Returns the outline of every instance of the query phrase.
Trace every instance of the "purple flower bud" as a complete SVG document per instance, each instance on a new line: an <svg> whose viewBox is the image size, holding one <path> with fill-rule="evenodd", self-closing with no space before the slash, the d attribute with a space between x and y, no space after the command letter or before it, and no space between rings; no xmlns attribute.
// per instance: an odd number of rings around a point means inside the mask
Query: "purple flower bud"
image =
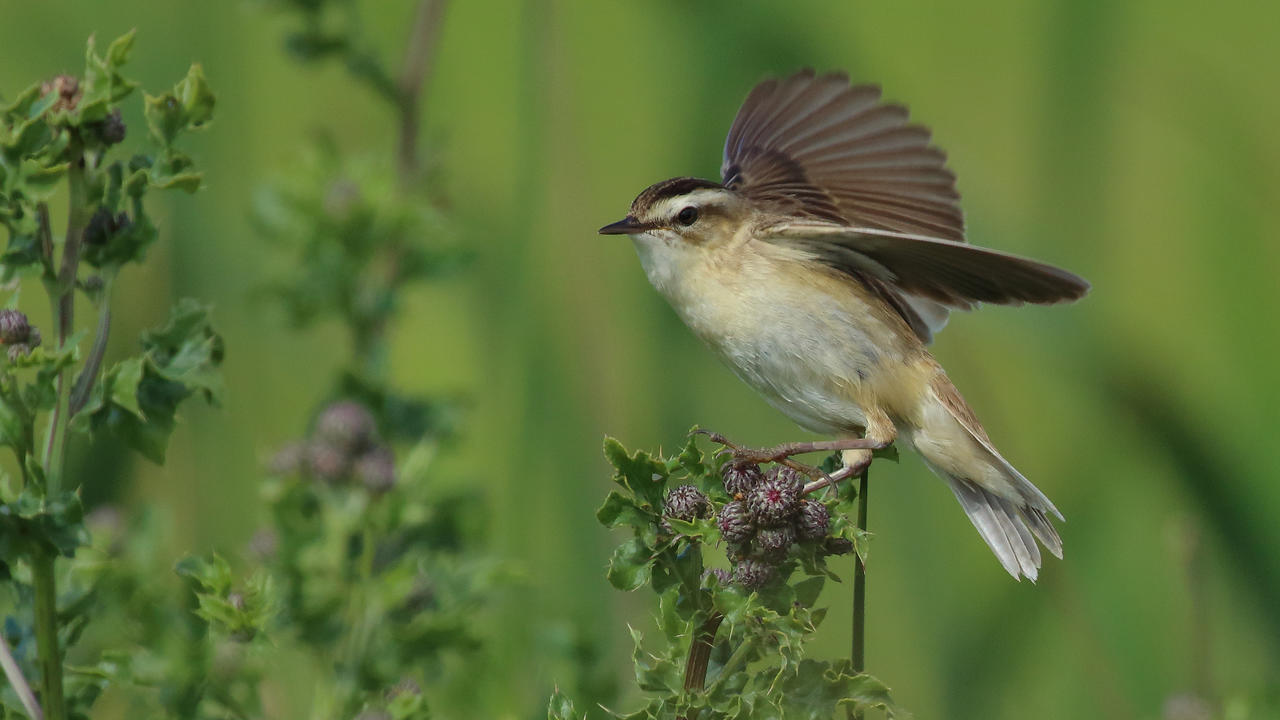
<svg viewBox="0 0 1280 720"><path fill-rule="evenodd" d="M796 532L792 525L788 524L774 527L762 528L756 534L755 542L761 553L772 559L781 559L785 557L787 552L796 539Z"/></svg>
<svg viewBox="0 0 1280 720"><path fill-rule="evenodd" d="M765 478L757 465L751 463L733 462L724 466L721 472L725 490L733 497L743 497L756 485Z"/></svg>
<svg viewBox="0 0 1280 720"><path fill-rule="evenodd" d="M354 469L356 476L366 489L375 494L382 494L394 487L396 481L395 460L392 452L383 445L372 449L365 453L356 460Z"/></svg>
<svg viewBox="0 0 1280 720"><path fill-rule="evenodd" d="M776 525L783 524L794 518L799 509L800 495L803 485L799 473L784 467L771 469L762 482L755 486L747 496L748 506L756 522L762 525Z"/></svg>
<svg viewBox="0 0 1280 720"><path fill-rule="evenodd" d="M350 459L346 452L342 449L326 442L312 442L307 449L307 467L309 472L314 478L330 484L337 483L346 477L350 468Z"/></svg>
<svg viewBox="0 0 1280 720"><path fill-rule="evenodd" d="M0 343L9 344L25 344L32 329L26 315L20 311L12 309L0 309Z"/></svg>
<svg viewBox="0 0 1280 720"><path fill-rule="evenodd" d="M708 576L714 576L721 586L727 586L732 582L733 576L732 571L721 568L712 568L704 571L703 576L704 580Z"/></svg>
<svg viewBox="0 0 1280 720"><path fill-rule="evenodd" d="M669 491L666 496L664 504L664 514L669 517L688 522L701 517L705 517L711 511L711 504L706 495L692 485L681 485Z"/></svg>
<svg viewBox="0 0 1280 720"><path fill-rule="evenodd" d="M749 590L758 590L769 584L774 578L777 570L770 564L760 559L749 557L738 561L734 570L733 578L736 583Z"/></svg>
<svg viewBox="0 0 1280 720"><path fill-rule="evenodd" d="M755 529L748 509L744 501L732 501L721 508L717 518L717 523L723 539L729 544L739 544L748 542L751 538Z"/></svg>
<svg viewBox="0 0 1280 720"><path fill-rule="evenodd" d="M806 500L802 502L798 524L798 529L801 538L807 540L818 540L824 538L828 533L830 522L830 515L825 505L819 502Z"/></svg>
<svg viewBox="0 0 1280 720"><path fill-rule="evenodd" d="M341 401L328 406L317 419L314 433L318 438L338 446L350 453L357 453L371 446L376 434L376 422L371 413L361 404L350 401Z"/></svg>

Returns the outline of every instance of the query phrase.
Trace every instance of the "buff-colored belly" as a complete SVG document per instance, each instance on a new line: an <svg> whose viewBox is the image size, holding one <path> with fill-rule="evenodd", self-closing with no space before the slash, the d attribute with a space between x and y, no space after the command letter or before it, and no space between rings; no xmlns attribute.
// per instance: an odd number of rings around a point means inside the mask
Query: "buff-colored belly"
<svg viewBox="0 0 1280 720"><path fill-rule="evenodd" d="M910 348L901 341L887 310L853 283L809 268L774 262L751 262L718 272L715 267L689 274L668 290L660 287L687 325L722 358L739 377L762 394L768 402L803 427L824 434L855 432L866 426L867 406L881 407L882 386L906 364Z"/></svg>

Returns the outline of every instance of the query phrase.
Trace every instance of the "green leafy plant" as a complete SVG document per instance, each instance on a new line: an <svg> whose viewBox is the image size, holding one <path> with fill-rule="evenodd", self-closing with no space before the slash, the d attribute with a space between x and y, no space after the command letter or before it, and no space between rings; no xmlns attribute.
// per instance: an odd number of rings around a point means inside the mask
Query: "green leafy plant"
<svg viewBox="0 0 1280 720"><path fill-rule="evenodd" d="M813 484L807 490L800 474L782 465L763 471L756 465L705 457L693 439L674 457L654 457L642 451L628 452L618 441L607 439L604 453L615 469L616 486L596 515L605 526L631 529L631 537L616 549L609 564L608 581L624 592L650 587L657 596L658 643L649 642L634 628L636 681L650 699L639 712L613 714L621 718L831 718L840 709L859 715L872 708L895 714L886 686L856 668L851 660L819 660L806 656L806 642L816 632L827 611L817 604L825 583L836 578L828 563L832 555L866 554L868 535L851 520L858 497L850 485L828 498ZM558 693L551 699L549 718L581 718L569 699Z"/></svg>
<svg viewBox="0 0 1280 720"><path fill-rule="evenodd" d="M197 64L168 92L144 99L145 139L131 155L122 148L128 135L120 107L133 97L138 84L121 74L133 47L133 33L113 41L102 55L89 40L83 76L62 75L31 86L0 109L0 220L7 232L7 245L0 259L0 275L11 295L0 319L0 339L7 348L0 365L0 443L12 450L20 479L5 478L0 491L0 571L13 598L3 640L10 690L0 696L8 710L55 719L84 716L104 684L105 671L64 668L64 656L89 623L87 596L73 580L74 566L58 559L73 557L87 542L79 491L87 478L68 477L65 468L69 433L88 434L93 441L121 443L161 463L179 405L194 394L214 402L219 389L217 370L223 356L222 338L211 328L208 307L187 299L175 305L166 324L141 336L141 353L104 367L111 322L111 295L122 267L140 262L158 235L143 202L150 190L177 189L192 193L201 187L201 175L177 144L185 133L203 128L211 119L215 100ZM52 327L42 334L20 309L23 289L38 277L52 308ZM76 323L77 296L96 307L98 318L86 352L81 346L86 332ZM59 235L50 217L49 202L65 191L68 217ZM39 697L27 687L26 678L38 678Z"/></svg>

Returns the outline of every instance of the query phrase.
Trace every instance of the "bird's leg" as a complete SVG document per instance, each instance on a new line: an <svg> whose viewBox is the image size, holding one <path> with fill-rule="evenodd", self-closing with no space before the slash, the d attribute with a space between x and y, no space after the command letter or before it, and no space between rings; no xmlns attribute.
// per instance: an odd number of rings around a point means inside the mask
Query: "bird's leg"
<svg viewBox="0 0 1280 720"><path fill-rule="evenodd" d="M712 442L724 446L720 453L730 453L736 461L758 464L771 462L778 463L796 470L814 478L821 478L820 483L835 485L838 480L817 468L793 461L791 458L796 455L817 452L844 451L846 455L851 451L865 452L869 462L873 450L885 447L890 443L868 438L850 437L827 441L802 441L785 443L769 448L747 448L732 442L719 433L698 429L697 433L706 435ZM849 476L838 472L842 479Z"/></svg>
<svg viewBox="0 0 1280 720"><path fill-rule="evenodd" d="M843 467L831 474L823 474L821 478L806 485L803 489L802 494L809 494L826 486L834 491L836 484L846 479L859 476L872 463L874 451L888 447L896 438L896 428L884 412L868 414L868 424L863 438L852 438L848 440L860 440L861 444L856 445L847 441L842 448L831 448L841 450Z"/></svg>

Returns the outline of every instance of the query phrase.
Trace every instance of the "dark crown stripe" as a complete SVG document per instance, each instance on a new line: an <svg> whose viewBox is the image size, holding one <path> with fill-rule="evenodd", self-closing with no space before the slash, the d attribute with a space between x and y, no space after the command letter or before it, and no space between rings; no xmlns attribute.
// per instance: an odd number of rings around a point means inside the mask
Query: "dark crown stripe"
<svg viewBox="0 0 1280 720"><path fill-rule="evenodd" d="M679 177L657 183L649 187L637 197L632 206L633 215L651 207L662 200L687 194L697 189L712 188L724 188L720 183L692 177Z"/></svg>

